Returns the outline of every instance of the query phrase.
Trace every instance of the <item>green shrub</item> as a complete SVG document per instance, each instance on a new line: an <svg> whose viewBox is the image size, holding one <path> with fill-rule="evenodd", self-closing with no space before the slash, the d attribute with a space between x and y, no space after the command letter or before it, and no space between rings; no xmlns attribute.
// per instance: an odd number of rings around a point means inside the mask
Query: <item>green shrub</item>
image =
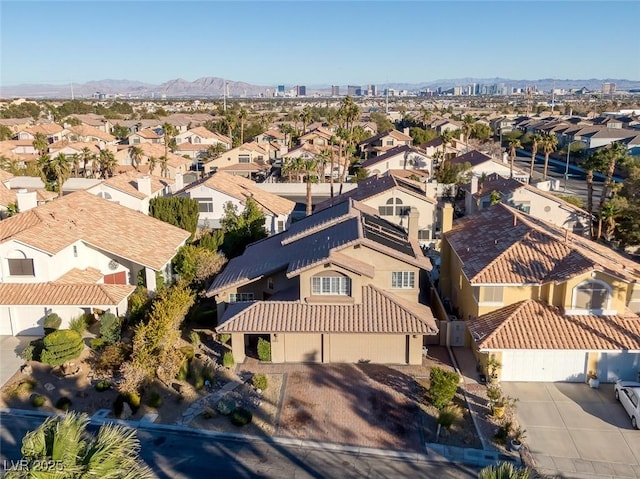
<svg viewBox="0 0 640 479"><path fill-rule="evenodd" d="M215 369L212 364L211 366L207 366L203 367L203 371L202 372L205 379L205 380L209 380L212 385L215 383Z"/></svg>
<svg viewBox="0 0 640 479"><path fill-rule="evenodd" d="M189 373L189 362L186 358L182 363L180 368L176 376L176 379L180 381L185 381L188 379Z"/></svg>
<svg viewBox="0 0 640 479"><path fill-rule="evenodd" d="M88 324L84 314L76 318L73 318L69 323L68 329L75 331L81 335L87 330Z"/></svg>
<svg viewBox="0 0 640 479"><path fill-rule="evenodd" d="M50 313L44 318L43 325L46 334L54 331L60 328L62 320L56 313Z"/></svg>
<svg viewBox="0 0 640 479"><path fill-rule="evenodd" d="M57 409L59 409L63 411L68 411L72 404L72 402L68 397L64 396L60 398L59 398L55 405Z"/></svg>
<svg viewBox="0 0 640 479"><path fill-rule="evenodd" d="M112 386L110 382L106 381L99 381L96 385L95 387L96 391L101 392L111 389Z"/></svg>
<svg viewBox="0 0 640 479"><path fill-rule="evenodd" d="M124 403L127 403L131 409L132 413L136 413L140 406L141 401L140 396L136 393L122 393L117 396L114 402L113 409L114 407L114 414L118 417L122 414Z"/></svg>
<svg viewBox="0 0 640 479"><path fill-rule="evenodd" d="M217 411L224 415L228 415L232 413L237 407L235 401L232 399L221 399L216 406Z"/></svg>
<svg viewBox="0 0 640 479"><path fill-rule="evenodd" d="M106 342L103 338L94 338L90 339L89 344L90 348L96 351L100 350L100 349L104 348L107 343Z"/></svg>
<svg viewBox="0 0 640 479"><path fill-rule="evenodd" d="M271 361L271 343L263 338L259 338L257 346L257 351L258 357L260 361Z"/></svg>
<svg viewBox="0 0 640 479"><path fill-rule="evenodd" d="M459 420L462 416L459 406L446 406L440 411L438 416L437 423L443 426L444 428L449 429L455 421Z"/></svg>
<svg viewBox="0 0 640 479"><path fill-rule="evenodd" d="M128 304L128 311L127 316L130 324L137 324L145 318L149 311L152 302L147 289L140 285L129 297Z"/></svg>
<svg viewBox="0 0 640 479"><path fill-rule="evenodd" d="M129 358L131 351L131 346L124 343L116 343L105 346L97 362L96 366L99 370L108 371L117 371L123 363Z"/></svg>
<svg viewBox="0 0 640 479"><path fill-rule="evenodd" d="M201 342L200 336L198 332L196 331L191 331L189 338L192 344L195 346L199 345Z"/></svg>
<svg viewBox="0 0 640 479"><path fill-rule="evenodd" d="M30 344L20 353L20 357L25 361L30 361L34 360L34 354L35 346L32 344Z"/></svg>
<svg viewBox="0 0 640 479"><path fill-rule="evenodd" d="M26 396L27 394L31 394L33 390L37 384L34 380L26 379L18 383L14 383L6 389L5 395L8 397L17 397Z"/></svg>
<svg viewBox="0 0 640 479"><path fill-rule="evenodd" d="M441 368L435 367L430 370L430 385L429 392L432 404L437 408L441 409L452 401L455 396L460 378L458 374L454 372L447 371Z"/></svg>
<svg viewBox="0 0 640 479"><path fill-rule="evenodd" d="M122 320L118 317L112 313L106 313L101 316L100 322L100 334L103 339L108 343L116 342L120 340L121 334Z"/></svg>
<svg viewBox="0 0 640 479"><path fill-rule="evenodd" d="M237 426L242 426L246 425L250 423L252 419L252 413L248 409L242 408L238 408L232 412L230 418L231 416L231 423Z"/></svg>
<svg viewBox="0 0 640 479"><path fill-rule="evenodd" d="M195 354L195 351L192 345L187 345L180 348L180 351L187 360L190 361L194 358Z"/></svg>
<svg viewBox="0 0 640 479"><path fill-rule="evenodd" d="M158 409L162 404L162 397L160 393L154 390L152 390L149 395L149 397L147 401L147 405L153 408Z"/></svg>
<svg viewBox="0 0 640 479"><path fill-rule="evenodd" d="M40 407L44 405L47 399L43 396L38 394L36 394L32 396L31 401L32 405L35 407Z"/></svg>
<svg viewBox="0 0 640 479"><path fill-rule="evenodd" d="M526 479L535 477L539 477L537 474L533 473L527 468L520 468L509 462L503 462L488 466L479 471L478 475L478 479L491 479L498 478L521 479Z"/></svg>
<svg viewBox="0 0 640 479"><path fill-rule="evenodd" d="M83 337L75 331L69 330L57 330L44 337L44 348L41 354L41 362L53 366L58 366L66 362L79 357L84 347Z"/></svg>
<svg viewBox="0 0 640 479"><path fill-rule="evenodd" d="M198 243L198 246L205 248L213 252L217 252L222 244L224 240L224 230L216 230L201 236Z"/></svg>
<svg viewBox="0 0 640 479"><path fill-rule="evenodd" d="M219 334L218 339L220 343L226 345L229 341L231 339L231 335L227 333L221 333L223 334Z"/></svg>
<svg viewBox="0 0 640 479"><path fill-rule="evenodd" d="M268 385L268 383L267 378L265 374L254 374L252 378L252 383L255 388L265 391Z"/></svg>
<svg viewBox="0 0 640 479"><path fill-rule="evenodd" d="M25 361L40 361L43 348L44 348L44 343L43 338L39 338L30 342L30 343L20 354L21 358Z"/></svg>
<svg viewBox="0 0 640 479"><path fill-rule="evenodd" d="M193 379L193 384L196 390L201 390L204 386L205 378L203 373L203 369L204 369L202 365L196 362L192 362L191 367L191 376Z"/></svg>
<svg viewBox="0 0 640 479"><path fill-rule="evenodd" d="M498 429L494 436L494 440L497 444L504 445L507 441L512 432L513 426L512 421L505 421Z"/></svg>
<svg viewBox="0 0 640 479"><path fill-rule="evenodd" d="M234 366L235 362L233 355L230 351L228 351L224 353L223 358L223 366L229 368Z"/></svg>

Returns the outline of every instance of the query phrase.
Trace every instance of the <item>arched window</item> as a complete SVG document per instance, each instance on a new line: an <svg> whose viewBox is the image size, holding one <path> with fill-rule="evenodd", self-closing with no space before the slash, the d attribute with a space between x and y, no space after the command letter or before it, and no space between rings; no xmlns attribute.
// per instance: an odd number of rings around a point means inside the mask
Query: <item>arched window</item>
<svg viewBox="0 0 640 479"><path fill-rule="evenodd" d="M350 296L351 292L351 282L350 278L336 271L326 271L311 278L312 295L339 295Z"/></svg>
<svg viewBox="0 0 640 479"><path fill-rule="evenodd" d="M409 207L402 206L403 204L402 199L393 197L387 200L385 206L379 206L379 212L380 216L391 216L395 215L398 216L407 215L409 211Z"/></svg>
<svg viewBox="0 0 640 479"><path fill-rule="evenodd" d="M9 252L7 259L9 275L14 276L34 276L34 264L33 259L27 257L23 251L19 250L13 250Z"/></svg>
<svg viewBox="0 0 640 479"><path fill-rule="evenodd" d="M97 195L100 197L111 201L112 197L109 192L101 192Z"/></svg>
<svg viewBox="0 0 640 479"><path fill-rule="evenodd" d="M611 289L609 285L601 281L595 280L587 280L574 287L572 298L572 309L581 312L587 312L593 314L601 314L608 309L609 298L611 297Z"/></svg>

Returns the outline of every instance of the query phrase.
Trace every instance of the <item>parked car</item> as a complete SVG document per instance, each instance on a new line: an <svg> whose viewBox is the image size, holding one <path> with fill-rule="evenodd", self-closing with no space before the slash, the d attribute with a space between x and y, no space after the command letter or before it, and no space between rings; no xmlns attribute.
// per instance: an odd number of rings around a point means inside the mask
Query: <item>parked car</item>
<svg viewBox="0 0 640 479"><path fill-rule="evenodd" d="M615 398L620 402L627 413L630 416L633 429L638 429L638 424L640 420L640 383L631 381L617 381L614 386Z"/></svg>

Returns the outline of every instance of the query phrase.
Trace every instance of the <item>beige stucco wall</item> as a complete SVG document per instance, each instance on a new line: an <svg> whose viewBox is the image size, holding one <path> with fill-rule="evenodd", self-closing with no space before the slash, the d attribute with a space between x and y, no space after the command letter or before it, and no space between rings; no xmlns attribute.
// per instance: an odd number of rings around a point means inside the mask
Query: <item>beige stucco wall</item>
<svg viewBox="0 0 640 479"><path fill-rule="evenodd" d="M571 279L566 282L558 286L559 291L556 297L562 301L555 305L563 308L570 309L572 304L573 290L576 286L586 280L593 279L601 281L607 284L611 287L611 296L608 307L608 311L616 311L618 314L624 312L631 289L632 285L624 282L612 276L602 272L589 272Z"/></svg>
<svg viewBox="0 0 640 479"><path fill-rule="evenodd" d="M231 340L232 352L234 359L235 363L238 364L244 362L246 355L245 357L244 333L231 333Z"/></svg>

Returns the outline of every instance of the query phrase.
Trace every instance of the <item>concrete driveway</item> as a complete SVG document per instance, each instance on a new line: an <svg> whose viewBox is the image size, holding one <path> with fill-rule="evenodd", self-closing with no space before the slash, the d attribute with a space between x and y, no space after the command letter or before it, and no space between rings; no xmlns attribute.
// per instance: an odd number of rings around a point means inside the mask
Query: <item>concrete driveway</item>
<svg viewBox="0 0 640 479"><path fill-rule="evenodd" d="M517 414L520 425L527 431L526 441L540 471L544 473L566 477L579 477L592 476L624 478L640 478L640 431L632 429L629 417L615 399L612 384L601 384L600 389L592 389L582 383L502 383L503 393L520 399L517 405Z"/></svg>
<svg viewBox="0 0 640 479"><path fill-rule="evenodd" d="M12 336L0 336L0 387L2 387L16 372L24 362L20 357L20 354L29 343L36 338L28 336L22 336L18 337Z"/></svg>

